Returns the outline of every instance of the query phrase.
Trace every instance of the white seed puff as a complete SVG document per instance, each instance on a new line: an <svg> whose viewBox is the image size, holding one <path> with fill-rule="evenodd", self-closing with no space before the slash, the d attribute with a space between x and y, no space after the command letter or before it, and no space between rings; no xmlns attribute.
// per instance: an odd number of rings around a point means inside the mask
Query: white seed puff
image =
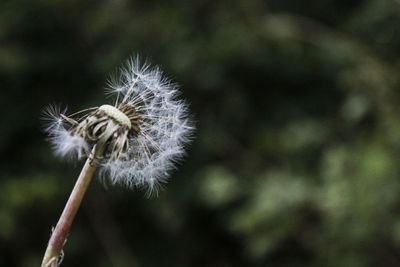
<svg viewBox="0 0 400 267"><path fill-rule="evenodd" d="M56 154L62 156L76 156L80 158L88 155L95 144L103 144L105 148L102 158L98 159L101 173L114 184L118 183L131 187L147 187L150 193L162 182L167 178L176 161L184 155L184 146L189 140L194 128L189 118L187 105L182 101L177 99L178 87L163 76L159 68L151 68L146 64L140 65L138 58L128 61L109 82L107 92L116 95L115 105L103 105L91 108L69 115L55 106L48 107L45 112L46 125L45 130L48 134Z"/></svg>

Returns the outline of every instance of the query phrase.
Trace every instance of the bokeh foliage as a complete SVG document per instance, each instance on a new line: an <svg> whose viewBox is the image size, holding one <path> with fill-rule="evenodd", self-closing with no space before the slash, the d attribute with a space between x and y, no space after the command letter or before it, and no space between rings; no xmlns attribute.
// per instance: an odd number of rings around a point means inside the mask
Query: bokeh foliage
<svg viewBox="0 0 400 267"><path fill-rule="evenodd" d="M63 161L54 157L40 129L40 110L49 103L64 103L72 111L103 102L106 77L126 58L137 53L162 67L167 74L182 85L184 97L190 102L198 130L185 162L180 166L158 198L146 199L143 192L102 185L99 181L94 181L73 226L66 248L64 266L400 266L400 97L399 88L400 2L393 0L335 1L329 0L291 1L287 0L157 1L104 0L100 1L43 0L39 1L3 0L0 4L0 109L2 116L0 127L0 266L39 266L51 228L56 222L82 164Z"/></svg>

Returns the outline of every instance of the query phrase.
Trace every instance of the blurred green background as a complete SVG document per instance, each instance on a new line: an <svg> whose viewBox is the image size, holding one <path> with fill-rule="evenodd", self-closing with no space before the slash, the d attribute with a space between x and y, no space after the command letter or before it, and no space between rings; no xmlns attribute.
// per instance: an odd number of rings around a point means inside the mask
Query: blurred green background
<svg viewBox="0 0 400 267"><path fill-rule="evenodd" d="M72 112L107 101L103 93L108 75L128 57L137 54L160 66L168 76L182 85L183 96L190 103L198 131L185 160L173 174L166 188L155 198L147 199L143 191L132 191L118 186L106 187L97 179L93 181L75 220L65 250L66 256L62 266L313 266L400 266L400 55L400 0L325 0L291 1L287 0L155 1L102 0L98 1L55 0L19 1L1 0L0 5L0 214L0 266L39 266L53 225L55 226L83 162L72 163L55 157L41 130L40 110L50 103L62 103Z"/></svg>

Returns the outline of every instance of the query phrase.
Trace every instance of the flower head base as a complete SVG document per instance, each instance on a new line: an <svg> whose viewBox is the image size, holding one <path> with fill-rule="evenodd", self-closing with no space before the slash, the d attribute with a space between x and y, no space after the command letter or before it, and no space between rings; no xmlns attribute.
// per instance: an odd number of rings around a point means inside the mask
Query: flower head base
<svg viewBox="0 0 400 267"><path fill-rule="evenodd" d="M117 94L115 105L104 105L87 109L68 116L58 108L52 107L47 109L46 114L50 121L49 125L45 129L48 134L57 154L62 156L75 155L79 157L88 156L94 145L101 145L105 148L102 157L98 159L102 173L110 178L111 183L122 183L129 187L140 186L148 186L151 192L156 185L165 180L175 161L179 160L184 153L183 145L189 140L193 127L187 116L187 106L181 101L175 99L178 92L178 87L162 77L159 68L151 69L146 65L140 66L137 59L128 61L125 68L110 82L108 92Z"/></svg>
<svg viewBox="0 0 400 267"><path fill-rule="evenodd" d="M116 121L120 124L128 127L128 129L131 129L132 124L129 118L125 113L114 107L110 105L103 105L99 107L99 110L103 112L108 116ZM134 109L131 108L130 111L132 111L132 113L134 113Z"/></svg>

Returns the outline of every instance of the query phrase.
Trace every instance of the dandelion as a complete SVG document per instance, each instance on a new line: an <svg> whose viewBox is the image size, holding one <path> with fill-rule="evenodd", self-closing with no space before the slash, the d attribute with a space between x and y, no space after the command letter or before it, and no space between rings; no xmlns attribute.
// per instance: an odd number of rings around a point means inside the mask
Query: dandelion
<svg viewBox="0 0 400 267"><path fill-rule="evenodd" d="M56 106L51 106L45 110L46 125L45 130L56 154L62 157L79 158L88 158L78 179L65 208L49 242L42 266L58 266L60 262L60 257L67 233L89 183L94 172L98 168L102 177L113 184L121 184L130 188L141 187L147 188L149 194L156 193L159 185L165 182L174 165L184 154L184 146L189 140L193 127L189 118L187 106L183 101L177 99L179 92L177 85L164 78L159 68L150 68L148 64L140 65L138 58L128 61L108 82L107 94L115 94L115 102L83 110L69 115L63 110Z"/></svg>

